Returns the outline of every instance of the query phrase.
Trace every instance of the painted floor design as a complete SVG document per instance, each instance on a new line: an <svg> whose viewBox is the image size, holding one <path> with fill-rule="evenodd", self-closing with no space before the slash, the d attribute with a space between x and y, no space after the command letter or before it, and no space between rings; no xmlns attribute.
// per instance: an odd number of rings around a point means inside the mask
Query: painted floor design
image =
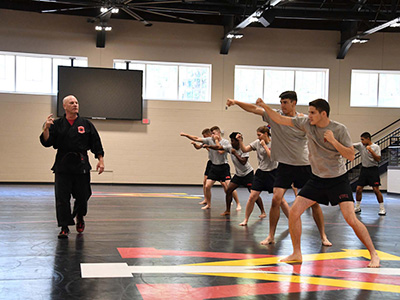
<svg viewBox="0 0 400 300"><path fill-rule="evenodd" d="M345 222L337 207L323 207L327 234L332 243L333 247L323 247L310 212L306 212L302 218L303 226L302 246L304 257L303 264L280 263L278 259L291 253L291 244L286 217L282 214L277 230L276 244L265 246L259 244L267 235L268 219L258 219L259 211L256 207L247 227L238 226L244 216L244 211L236 211L233 206L231 217L221 217L220 213L224 211L224 195L220 186L213 189L212 209L204 211L200 209L202 187L172 186L120 186L94 185L84 234L78 235L72 227L70 237L66 240L57 239L58 229L55 222L53 185L8 185L2 184L0 190L0 299L188 299L192 300L211 299L400 299L400 195L384 195L387 212L386 216L378 216L378 205L372 193L364 193L362 212L358 217L367 226L382 261L379 269L367 269L368 253ZM244 209L248 194L246 189L239 189L239 198ZM264 204L269 209L271 195L262 193ZM288 202L295 200L289 190L287 198Z"/></svg>

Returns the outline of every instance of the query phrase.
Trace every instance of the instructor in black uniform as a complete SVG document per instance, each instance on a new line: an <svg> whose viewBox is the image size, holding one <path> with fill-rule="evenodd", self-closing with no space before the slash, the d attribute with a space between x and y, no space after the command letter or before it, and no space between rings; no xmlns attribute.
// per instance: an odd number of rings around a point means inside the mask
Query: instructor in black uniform
<svg viewBox="0 0 400 300"><path fill-rule="evenodd" d="M89 121L79 116L79 103L75 96L69 95L63 99L63 106L65 113L63 117L56 120L55 121L52 114L49 115L43 127L43 131L40 137L40 141L43 146L57 149L56 159L52 169L55 174L55 189L56 211L58 226L62 228L57 238L67 238L69 233L68 225L75 225L74 219L76 216L76 228L78 233L83 233L85 226L84 217L87 213L87 203L92 193L90 183L90 173L91 167L88 158L87 151L90 150L98 160L96 169L100 175L104 170L104 153L100 137L94 125ZM71 195L75 200L72 214L71 211Z"/></svg>

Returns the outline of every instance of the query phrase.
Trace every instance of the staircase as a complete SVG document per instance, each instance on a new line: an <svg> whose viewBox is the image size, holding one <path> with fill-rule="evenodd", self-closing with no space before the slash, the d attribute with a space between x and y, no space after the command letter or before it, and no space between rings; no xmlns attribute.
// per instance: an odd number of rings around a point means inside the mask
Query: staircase
<svg viewBox="0 0 400 300"><path fill-rule="evenodd" d="M400 118L380 130L372 135L371 134L371 139L374 140L374 137L381 137L373 142L381 147L381 160L379 163L379 169L380 175L386 172L389 160L389 151L388 147L392 145L400 145L400 128L399 126L400 122ZM346 165L348 172L349 180L353 190L355 190L359 176L361 168L361 158L360 153L356 153L354 161L347 161ZM382 137L383 134L387 134Z"/></svg>

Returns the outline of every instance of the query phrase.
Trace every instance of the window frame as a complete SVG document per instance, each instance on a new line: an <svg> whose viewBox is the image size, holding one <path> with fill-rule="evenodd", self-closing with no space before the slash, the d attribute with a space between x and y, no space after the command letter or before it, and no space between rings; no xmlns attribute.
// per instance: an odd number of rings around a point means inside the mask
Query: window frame
<svg viewBox="0 0 400 300"><path fill-rule="evenodd" d="M349 102L350 107L359 108L400 108L400 105L398 106L384 106L379 103L383 101L383 99L380 99L380 92L381 76L382 74L387 75L393 74L394 75L399 75L400 77L400 70L382 70L352 69L351 71L350 98L350 104ZM353 75L354 73L365 74L373 75L377 75L376 84L376 96L375 94L376 105L362 105L354 104L352 103L353 87ZM400 91L398 95L399 100L398 102L400 103Z"/></svg>
<svg viewBox="0 0 400 300"><path fill-rule="evenodd" d="M77 60L86 62L86 68L88 65L88 57L74 56L59 55L45 54L34 53L14 52L0 51L0 55L5 55L12 56L14 61L13 64L13 68L14 72L13 77L13 90L0 90L0 93L21 94L46 95L57 95L57 92L54 92L55 88L53 87L57 86L58 82L55 82L54 73L54 59L67 59L71 61L71 64ZM50 84L50 92L33 91L25 90L27 91L21 90L17 90L18 83L17 82L19 74L17 73L18 67L17 62L18 64L18 57L23 58L46 58L51 60L50 67L49 65L50 70L46 70L50 73L49 77L51 81Z"/></svg>
<svg viewBox="0 0 400 300"><path fill-rule="evenodd" d="M234 78L235 87L236 87L236 69L259 70L263 70L262 89L262 99L264 99L265 103L275 105L279 104L276 102L271 102L269 97L266 97L266 88L265 90L266 82L266 72L270 70L273 71L293 71L293 88L285 90L293 90L295 91L299 89L296 86L296 71L309 72L320 72L324 73L323 86L322 85L323 95L320 97L328 101L329 89L329 68L313 68L291 67L265 66L240 65L235 65ZM252 100L245 100L237 99L249 103L254 103L256 99ZM304 103L298 102L297 105L304 106L308 106L308 102ZM234 96L237 100L236 88L234 89ZM280 92L284 92L283 90Z"/></svg>
<svg viewBox="0 0 400 300"><path fill-rule="evenodd" d="M131 60L121 59L113 59L113 65L115 69L117 64L128 64L128 66L133 65L144 65L143 74L143 99L146 100L153 101L157 100L162 101L193 102L198 103L210 103L212 100L211 94L212 86L212 64L196 63L169 62L157 61ZM173 66L177 66L176 90L176 98L148 98L147 87L148 89L147 67L148 65ZM206 92L206 100L195 100L179 99L180 95L180 67L191 67L208 68L208 73L209 81L208 86ZM134 69L128 68L131 70L136 70Z"/></svg>

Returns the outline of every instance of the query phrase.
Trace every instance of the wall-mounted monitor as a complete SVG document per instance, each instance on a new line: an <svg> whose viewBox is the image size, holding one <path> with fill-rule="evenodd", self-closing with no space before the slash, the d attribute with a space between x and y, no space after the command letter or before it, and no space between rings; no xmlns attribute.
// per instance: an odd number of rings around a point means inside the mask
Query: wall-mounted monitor
<svg viewBox="0 0 400 300"><path fill-rule="evenodd" d="M57 116L64 116L64 111L62 101L67 95L73 95L79 100L79 115L86 118L97 119L139 120L142 120L143 99L142 96L142 71L130 70L122 70L102 68L92 68L74 67L58 66L58 73Z"/></svg>

